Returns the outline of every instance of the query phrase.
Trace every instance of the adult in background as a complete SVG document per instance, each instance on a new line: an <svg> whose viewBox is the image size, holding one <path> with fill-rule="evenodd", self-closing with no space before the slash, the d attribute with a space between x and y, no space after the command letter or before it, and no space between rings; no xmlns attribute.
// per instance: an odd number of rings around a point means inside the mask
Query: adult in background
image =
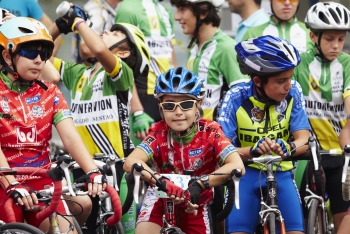
<svg viewBox="0 0 350 234"><path fill-rule="evenodd" d="M261 6L261 0L225 0L228 2L229 6L231 12L234 13L239 14L242 19L242 20L239 24L235 37L235 41L237 42L241 42L244 35L248 30L250 28L258 26L268 22L269 18L265 11Z"/></svg>

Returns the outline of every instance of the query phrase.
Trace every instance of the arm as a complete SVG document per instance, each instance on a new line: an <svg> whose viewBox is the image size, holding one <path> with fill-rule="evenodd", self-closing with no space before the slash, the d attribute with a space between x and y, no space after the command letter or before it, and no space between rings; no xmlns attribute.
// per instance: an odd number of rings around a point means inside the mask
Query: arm
<svg viewBox="0 0 350 234"><path fill-rule="evenodd" d="M60 81L60 75L56 68L53 65L49 59L46 63L44 68L40 75L40 78L46 81L56 84Z"/></svg>
<svg viewBox="0 0 350 234"><path fill-rule="evenodd" d="M44 13L42 18L39 20L48 28L49 28L54 24L50 18ZM54 45L53 56L55 56L56 55L58 50L60 46L61 40L62 39L60 35L58 35L59 36L55 37L55 39L53 38L55 46Z"/></svg>
<svg viewBox="0 0 350 234"><path fill-rule="evenodd" d="M172 44L172 63L174 67L178 67L178 64L176 59L175 50L174 52L174 47Z"/></svg>
<svg viewBox="0 0 350 234"><path fill-rule="evenodd" d="M72 118L66 118L59 122L56 126L57 131L59 135L66 150L71 154L74 159L80 166L84 170L85 174L94 169L98 168L94 162L90 154L80 136L76 129ZM95 183L91 181L88 185L89 194L95 197L95 194L100 195L102 190L107 186L105 182L102 189L102 184ZM91 183L94 183L93 185Z"/></svg>
<svg viewBox="0 0 350 234"><path fill-rule="evenodd" d="M4 188L7 188L11 183L16 181L15 177L13 175L10 175L6 176L2 176L0 177L0 181ZM0 147L0 167L10 168L10 167L5 156Z"/></svg>
<svg viewBox="0 0 350 234"><path fill-rule="evenodd" d="M349 118L348 118L345 125L341 131L339 137L339 143L341 148L343 149L345 145L350 144L349 135L350 137L350 123ZM348 116L350 115L350 96L347 96L344 100L345 109Z"/></svg>

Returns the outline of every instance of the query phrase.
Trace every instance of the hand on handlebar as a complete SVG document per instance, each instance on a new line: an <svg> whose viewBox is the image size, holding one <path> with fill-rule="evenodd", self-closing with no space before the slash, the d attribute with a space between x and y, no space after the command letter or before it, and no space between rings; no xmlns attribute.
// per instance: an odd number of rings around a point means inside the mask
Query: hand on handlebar
<svg viewBox="0 0 350 234"><path fill-rule="evenodd" d="M18 182L10 184L7 188L7 194L9 194L11 198L12 198L21 205L24 205L26 209L33 209L33 205L36 204L38 204L38 200L36 194L35 196L34 190L30 187L24 184L19 184Z"/></svg>
<svg viewBox="0 0 350 234"><path fill-rule="evenodd" d="M170 199L174 200L175 202L175 204L179 204L183 202L184 200L184 193L183 189L174 184L174 183L167 178L166 177L162 177L158 179L160 182L164 192L166 192Z"/></svg>
<svg viewBox="0 0 350 234"><path fill-rule="evenodd" d="M273 152L282 157L283 159L290 156L291 154L291 152L290 147L288 143L282 139L276 139L272 141L274 143L271 146Z"/></svg>
<svg viewBox="0 0 350 234"><path fill-rule="evenodd" d="M93 172L88 174L87 174L77 179L76 182L84 182L88 183L88 194L93 196L94 197L97 195L101 195L101 192L106 189L107 184L107 180L105 175L100 172Z"/></svg>
<svg viewBox="0 0 350 234"><path fill-rule="evenodd" d="M258 157L262 155L270 154L274 153L282 157L283 158L289 157L291 154L290 148L289 144L282 139L278 139L272 140L269 138L262 137L257 143L256 141L255 145L250 149L250 153L252 157Z"/></svg>
<svg viewBox="0 0 350 234"><path fill-rule="evenodd" d="M200 201L200 195L203 190L202 186L196 181L195 182L191 184L187 191L188 191L188 194L187 194L190 198L187 204L185 212L188 213L193 213L193 215L197 215L199 203Z"/></svg>

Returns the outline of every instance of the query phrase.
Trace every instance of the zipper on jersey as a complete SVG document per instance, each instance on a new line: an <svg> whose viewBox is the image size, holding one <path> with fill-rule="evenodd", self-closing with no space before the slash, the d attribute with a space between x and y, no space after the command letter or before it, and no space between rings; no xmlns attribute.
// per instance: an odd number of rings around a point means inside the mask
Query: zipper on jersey
<svg viewBox="0 0 350 234"><path fill-rule="evenodd" d="M21 104L24 120L25 123L27 123L27 119L23 103L22 102L20 95L20 86L18 86L18 98Z"/></svg>

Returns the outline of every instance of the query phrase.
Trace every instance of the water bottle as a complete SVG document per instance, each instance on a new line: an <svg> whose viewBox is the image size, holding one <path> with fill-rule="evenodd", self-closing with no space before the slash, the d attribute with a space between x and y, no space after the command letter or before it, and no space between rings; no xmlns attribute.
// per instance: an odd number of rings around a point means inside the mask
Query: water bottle
<svg viewBox="0 0 350 234"><path fill-rule="evenodd" d="M349 201L350 199L350 167L348 167L347 170L347 175L345 180L346 181L342 183L342 192L343 200L345 201Z"/></svg>
<svg viewBox="0 0 350 234"><path fill-rule="evenodd" d="M57 16L60 17L64 18L69 19L72 14L74 10L73 7L71 7L70 3L66 1L64 1L57 7L56 12Z"/></svg>
<svg viewBox="0 0 350 234"><path fill-rule="evenodd" d="M137 211L136 204L137 203L133 202L130 208L127 213L122 216L121 221L122 222L125 233L126 234L134 234L136 229L136 219ZM126 180L125 179L125 175L126 173L125 172L122 178L119 191L120 191L120 199L122 203L123 204L126 198L128 189Z"/></svg>

